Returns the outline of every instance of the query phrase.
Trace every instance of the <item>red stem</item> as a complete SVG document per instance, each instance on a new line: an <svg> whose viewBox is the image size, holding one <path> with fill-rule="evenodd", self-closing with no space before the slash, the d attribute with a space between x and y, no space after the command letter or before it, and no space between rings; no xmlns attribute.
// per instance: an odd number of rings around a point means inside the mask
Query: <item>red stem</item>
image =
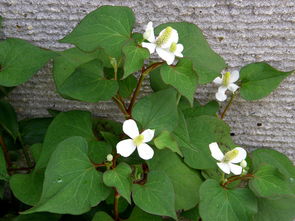
<svg viewBox="0 0 295 221"><path fill-rule="evenodd" d="M250 179L254 177L255 176L251 174L247 174L245 175L240 177L236 177L232 179L228 178L231 180L229 180L222 185L224 187L225 187L229 184L235 181L240 180L246 179Z"/></svg>
<svg viewBox="0 0 295 221"><path fill-rule="evenodd" d="M7 147L5 143L2 135L0 135L0 144L2 148L4 156L6 162L7 168L8 170L12 165L11 160L9 155Z"/></svg>
<svg viewBox="0 0 295 221"><path fill-rule="evenodd" d="M114 215L115 221L119 221L120 220L119 216L118 203L120 196L120 195L117 190L118 189L114 188L115 192L114 197Z"/></svg>

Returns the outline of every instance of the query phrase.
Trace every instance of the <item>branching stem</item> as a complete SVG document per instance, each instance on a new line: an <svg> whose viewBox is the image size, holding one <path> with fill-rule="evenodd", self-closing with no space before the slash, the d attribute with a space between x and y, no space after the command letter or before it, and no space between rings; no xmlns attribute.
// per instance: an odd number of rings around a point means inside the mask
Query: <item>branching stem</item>
<svg viewBox="0 0 295 221"><path fill-rule="evenodd" d="M228 178L230 179L221 186L225 187L229 184L235 181L239 180L250 179L254 177L254 175L252 174L247 174L243 176L239 176L231 179L232 178Z"/></svg>
<svg viewBox="0 0 295 221"><path fill-rule="evenodd" d="M226 113L231 105L235 96L235 93L233 93L230 99L230 100L227 104L225 108L220 117L222 120L224 118Z"/></svg>

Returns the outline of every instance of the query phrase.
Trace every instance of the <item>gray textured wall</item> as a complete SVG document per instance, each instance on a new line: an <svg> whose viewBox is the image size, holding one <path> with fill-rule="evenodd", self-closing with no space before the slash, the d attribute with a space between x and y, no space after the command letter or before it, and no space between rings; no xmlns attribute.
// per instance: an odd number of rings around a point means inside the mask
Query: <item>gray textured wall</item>
<svg viewBox="0 0 295 221"><path fill-rule="evenodd" d="M78 22L89 12L102 5L125 5L130 7L134 10L137 20L136 30L140 32L148 21L153 21L155 25L170 21L187 21L197 24L203 31L213 49L222 56L223 56L231 68L239 68L248 63L258 61L266 61L277 68L287 71L295 68L295 0L190 0L186 1L174 0L142 0L138 1L102 0L0 0L0 14L5 18L3 31L5 36L22 38L40 46L58 50L65 49L65 45L60 44L56 41L69 33ZM236 143L246 147L271 147L286 153L295 161L295 87L294 83L295 75L286 79L276 91L266 98L255 102L246 102L238 99L228 113L226 120L231 125ZM62 110L79 109L87 109L100 116L109 116L114 113L118 120L121 116L114 105L107 102L96 105L64 100L56 93L50 71L51 67L49 64L45 69L27 83L17 88L10 97L20 116L43 116L48 114L46 109L51 108ZM198 88L196 96L203 102L213 99L216 88L208 87ZM150 91L147 84L144 89L145 94ZM261 126L256 125L261 122Z"/></svg>

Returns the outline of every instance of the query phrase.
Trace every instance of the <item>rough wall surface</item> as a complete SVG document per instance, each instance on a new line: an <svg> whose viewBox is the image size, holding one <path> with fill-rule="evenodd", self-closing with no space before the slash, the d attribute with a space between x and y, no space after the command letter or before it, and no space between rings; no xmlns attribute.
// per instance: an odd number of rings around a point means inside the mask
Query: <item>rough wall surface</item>
<svg viewBox="0 0 295 221"><path fill-rule="evenodd" d="M39 46L57 50L62 50L69 46L56 42L71 31L76 24L89 12L102 5L123 5L131 7L135 13L137 21L136 31L142 31L145 24L149 21L153 21L155 25L170 21L185 21L195 23L202 29L212 48L224 58L231 68L239 68L248 63L258 61L266 61L275 67L285 71L295 69L295 0L160 0L123 1L119 0L0 0L0 14L4 17L3 32L5 37L16 37L25 39ZM295 83L295 74L284 80L276 91L266 98L253 102L247 102L240 99L235 101L226 118L232 129L236 143L249 148L258 147L270 147L286 153L295 161ZM24 117L48 115L46 109L68 110L73 109L86 109L92 111L95 115L108 117L112 115L117 119L122 119L115 106L108 101L97 105L65 100L56 94L50 71L50 64L28 82L16 89L12 94L10 98L20 115ZM214 98L215 89L211 85L198 88L196 95L203 103ZM151 89L145 84L144 93L148 93Z"/></svg>

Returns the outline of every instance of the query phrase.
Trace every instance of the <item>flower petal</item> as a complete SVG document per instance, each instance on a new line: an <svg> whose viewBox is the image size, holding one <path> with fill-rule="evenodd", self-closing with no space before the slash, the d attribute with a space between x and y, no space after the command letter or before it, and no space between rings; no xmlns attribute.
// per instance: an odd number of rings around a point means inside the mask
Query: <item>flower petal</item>
<svg viewBox="0 0 295 221"><path fill-rule="evenodd" d="M228 98L227 97L225 93L226 89L227 91L227 87L223 86L220 86L218 89L218 91L215 95L217 100L220 101L224 101Z"/></svg>
<svg viewBox="0 0 295 221"><path fill-rule="evenodd" d="M221 85L223 80L221 79L223 78L217 77L213 80L213 84L214 83L218 85Z"/></svg>
<svg viewBox="0 0 295 221"><path fill-rule="evenodd" d="M154 130L149 129L145 130L140 134L144 136L144 138L143 142L145 143L149 142L153 139L155 131L155 130Z"/></svg>
<svg viewBox="0 0 295 221"><path fill-rule="evenodd" d="M164 49L157 47L156 50L160 58L161 58L166 61L168 65L171 65L173 62L175 58L175 55L167 49Z"/></svg>
<svg viewBox="0 0 295 221"><path fill-rule="evenodd" d="M124 157L128 157L129 156L135 151L136 147L132 139L126 139L121 141L116 145L117 153Z"/></svg>
<svg viewBox="0 0 295 221"><path fill-rule="evenodd" d="M246 159L247 154L246 150L240 147L236 147L235 149L234 147L234 150L238 150L238 154L234 159L229 162L231 163L239 163Z"/></svg>
<svg viewBox="0 0 295 221"><path fill-rule="evenodd" d="M226 163L224 163L220 162L222 163L217 163L218 166L224 173L229 174L230 174L230 168L228 164Z"/></svg>
<svg viewBox="0 0 295 221"><path fill-rule="evenodd" d="M151 22L150 21L146 27L145 31L143 35L144 39L148 40L150 42L154 42L155 40L155 36L154 34L153 23Z"/></svg>
<svg viewBox="0 0 295 221"><path fill-rule="evenodd" d="M231 83L228 85L228 89L233 92L234 92L240 87L236 85L237 84Z"/></svg>
<svg viewBox="0 0 295 221"><path fill-rule="evenodd" d="M174 29L172 27L172 30L170 34L168 39L161 45L159 46L162 48L170 48L170 47L173 42L176 43L177 43L179 39L178 34L178 32ZM159 37L164 33L165 29L161 31L159 35Z"/></svg>
<svg viewBox="0 0 295 221"><path fill-rule="evenodd" d="M230 163L228 164L230 168L230 171L235 175L240 175L242 172L243 168L241 166Z"/></svg>
<svg viewBox="0 0 295 221"><path fill-rule="evenodd" d="M209 143L209 147L211 152L212 157L217 160L220 161L224 158L224 154L221 151L217 143L215 142L210 144Z"/></svg>
<svg viewBox="0 0 295 221"><path fill-rule="evenodd" d="M236 71L231 72L230 77L230 83L236 82L239 78L239 71L235 70Z"/></svg>
<svg viewBox="0 0 295 221"><path fill-rule="evenodd" d="M138 153L141 158L145 160L148 160L152 158L154 154L154 150L147 144L144 143L142 144L141 145L137 147Z"/></svg>
<svg viewBox="0 0 295 221"><path fill-rule="evenodd" d="M176 47L175 53L174 51L175 56L179 57L183 57L183 56L182 52L184 48L182 44L177 44Z"/></svg>
<svg viewBox="0 0 295 221"><path fill-rule="evenodd" d="M123 124L123 130L125 134L129 136L129 137L133 139L134 138L138 136L139 135L139 131L136 123L133 119L128 119L130 120L125 120Z"/></svg>
<svg viewBox="0 0 295 221"><path fill-rule="evenodd" d="M142 42L142 46L143 48L147 48L149 50L150 54L154 53L156 48L156 44L152 43L148 43Z"/></svg>

